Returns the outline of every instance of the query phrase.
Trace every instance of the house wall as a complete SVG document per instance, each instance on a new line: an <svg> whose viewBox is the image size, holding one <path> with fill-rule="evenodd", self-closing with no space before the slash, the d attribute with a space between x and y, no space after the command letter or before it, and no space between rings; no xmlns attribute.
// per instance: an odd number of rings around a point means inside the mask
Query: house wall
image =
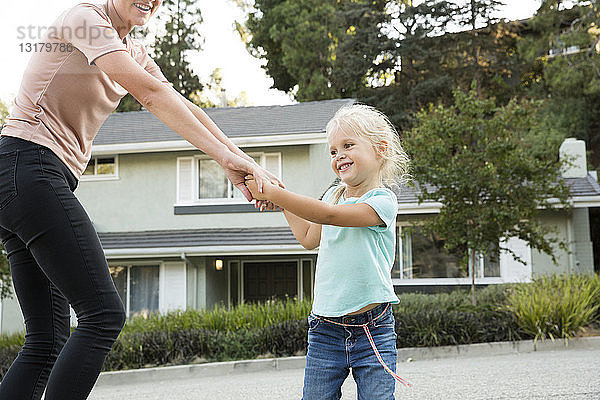
<svg viewBox="0 0 600 400"><path fill-rule="evenodd" d="M119 178L114 180L94 181L81 181L76 193L92 220L98 232L120 232L171 229L189 229L261 226L285 226L286 222L281 213L245 213L242 219L238 213L225 214L181 215L174 215L174 206L176 199L177 157L199 154L199 152L174 152L119 155ZM287 188L293 191L315 197L320 196L335 176L330 169L326 144L243 149L247 152L261 151L282 153L282 177Z"/></svg>
<svg viewBox="0 0 600 400"><path fill-rule="evenodd" d="M545 275L556 274L568 274L571 270L571 262L569 254L557 246L554 246L554 251L557 263L555 265L552 261L552 257L536 249L531 249L532 271L532 278ZM569 235L570 216L565 213L558 213L544 212L541 218L542 225L556 229L556 234L549 234L548 238L556 237L560 241L562 241L571 246Z"/></svg>
<svg viewBox="0 0 600 400"><path fill-rule="evenodd" d="M17 300L13 295L13 298L7 299L2 300L1 330L1 334L10 334L25 331L24 320Z"/></svg>

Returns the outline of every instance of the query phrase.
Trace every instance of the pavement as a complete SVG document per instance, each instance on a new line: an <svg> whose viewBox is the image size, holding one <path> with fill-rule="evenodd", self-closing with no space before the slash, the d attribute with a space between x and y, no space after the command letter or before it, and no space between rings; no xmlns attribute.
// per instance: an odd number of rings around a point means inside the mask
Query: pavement
<svg viewBox="0 0 600 400"><path fill-rule="evenodd" d="M515 399L600 400L600 337L574 339L566 345L563 341L540 341L535 344L531 341L493 343L420 349L399 349L398 373L412 384L413 388L405 388L397 383L395 395L397 399L458 399ZM301 399L304 357L287 358L192 365L103 373L90 396L90 400L138 399L143 400L192 400L212 399L226 400ZM342 400L356 399L356 387L350 376L342 387Z"/></svg>

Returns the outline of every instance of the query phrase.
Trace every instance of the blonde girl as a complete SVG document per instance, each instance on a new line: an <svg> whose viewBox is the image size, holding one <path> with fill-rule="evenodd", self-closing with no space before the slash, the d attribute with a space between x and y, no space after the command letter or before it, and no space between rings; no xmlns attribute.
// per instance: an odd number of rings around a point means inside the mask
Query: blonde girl
<svg viewBox="0 0 600 400"><path fill-rule="evenodd" d="M267 200L283 209L285 217L298 241L307 249L319 248L315 280L315 293L312 311L309 317L308 350L303 392L303 400L328 400L341 398L341 386L351 370L357 385L359 400L385 400L394 398L395 378L404 383L395 373L396 359L396 338L393 315L390 304L398 302L390 276L395 254L395 225L398 206L396 195L384 185L395 183L407 174L408 158L393 127L385 115L373 108L365 105L352 105L340 109L328 124L326 129L331 157L331 168L341 181L340 185L329 189L321 201L294 193L272 184L266 184L260 194L252 176L247 177L246 184L256 199Z"/></svg>

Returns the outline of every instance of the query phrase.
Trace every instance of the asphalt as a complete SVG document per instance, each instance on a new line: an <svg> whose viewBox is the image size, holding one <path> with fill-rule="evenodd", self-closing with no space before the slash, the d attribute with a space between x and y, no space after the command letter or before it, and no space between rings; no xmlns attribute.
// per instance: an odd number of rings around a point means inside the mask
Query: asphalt
<svg viewBox="0 0 600 400"><path fill-rule="evenodd" d="M517 399L600 400L600 337L573 339L566 347L563 341L545 341L534 344L530 341L455 346L421 349L399 349L398 373L413 384L412 389L397 385L396 399ZM240 399L244 400L273 399L301 399L304 357L289 358L206 364L103 373L89 398L95 400L137 399L142 400ZM348 378L344 384L342 400L356 399L356 389L352 379Z"/></svg>

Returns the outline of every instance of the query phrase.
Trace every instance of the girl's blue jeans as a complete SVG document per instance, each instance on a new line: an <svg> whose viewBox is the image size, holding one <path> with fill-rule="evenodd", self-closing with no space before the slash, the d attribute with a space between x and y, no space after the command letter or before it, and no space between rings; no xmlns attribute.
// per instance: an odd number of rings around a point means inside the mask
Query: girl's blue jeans
<svg viewBox="0 0 600 400"><path fill-rule="evenodd" d="M395 380L383 367L379 362L362 327L345 327L328 322L311 313L309 317L308 349L304 380L303 400L338 400L342 397L341 386L351 370L357 386L358 400L394 400ZM367 323L376 346L383 360L390 369L395 372L397 359L395 324L391 306L377 319L388 304L382 304L366 313L341 317L324 317L329 320L344 324L359 325Z"/></svg>

